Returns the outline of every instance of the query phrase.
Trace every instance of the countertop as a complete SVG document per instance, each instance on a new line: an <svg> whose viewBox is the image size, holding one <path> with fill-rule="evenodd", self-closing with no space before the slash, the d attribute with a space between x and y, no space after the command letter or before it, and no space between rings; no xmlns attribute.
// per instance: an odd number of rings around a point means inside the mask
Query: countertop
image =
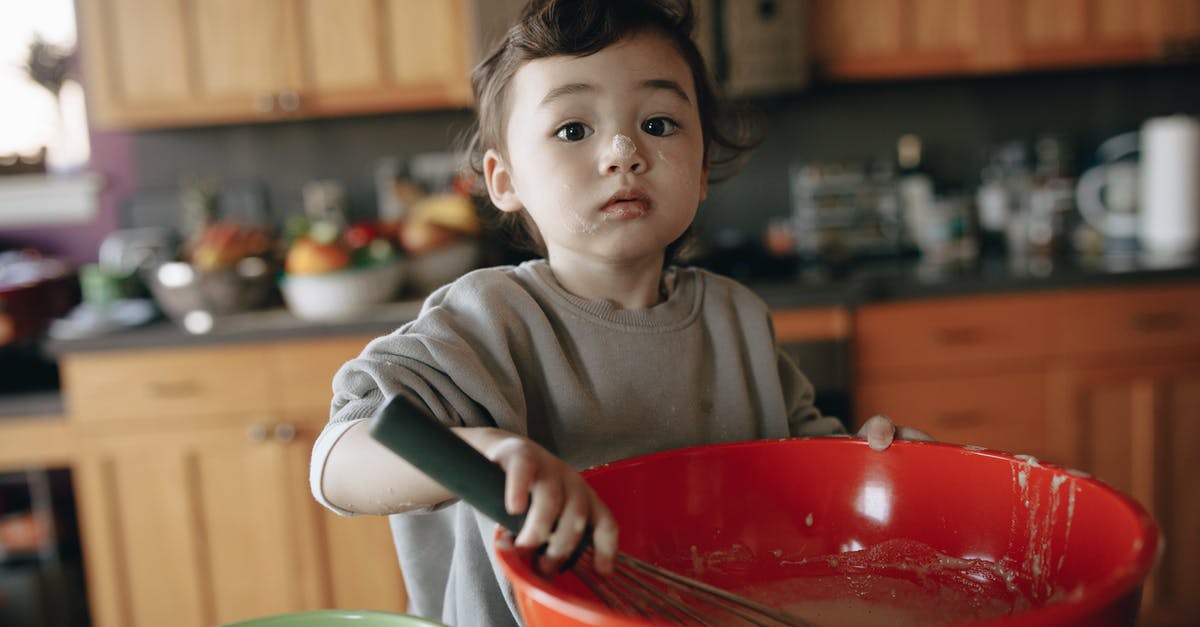
<svg viewBox="0 0 1200 627"><path fill-rule="evenodd" d="M1159 265L1140 263L1082 263L1071 261L1040 261L1017 263L1006 261L952 265L933 265L910 262L865 263L836 273L814 272L777 278L738 278L762 297L772 309L845 306L852 307L898 300L1140 284L1177 280L1200 280L1200 260L1190 258ZM46 349L57 355L80 351L113 350L277 340L352 334L383 334L414 318L420 312L421 298L384 304L353 320L319 323L300 320L283 308L242 313L219 318L210 332L199 335L189 334L170 321L161 320L142 327L88 339L49 342Z"/></svg>
<svg viewBox="0 0 1200 627"><path fill-rule="evenodd" d="M1125 262L1031 261L1016 263L1010 260L956 265L930 265L912 261L863 263L837 271L773 272L774 278L734 276L759 294L774 309L841 306L846 308L911 299L1055 290L1072 288L1139 285L1167 281L1200 280L1200 259L1188 258L1166 263ZM87 339L48 342L44 349L57 356L83 351L122 350L210 345L349 335L385 334L418 315L422 300L417 298L382 305L355 320L316 323L298 319L283 307L221 317L208 334L195 335L164 319L134 329ZM62 400L55 390L31 394L0 394L0 418L19 416L53 417L62 413Z"/></svg>

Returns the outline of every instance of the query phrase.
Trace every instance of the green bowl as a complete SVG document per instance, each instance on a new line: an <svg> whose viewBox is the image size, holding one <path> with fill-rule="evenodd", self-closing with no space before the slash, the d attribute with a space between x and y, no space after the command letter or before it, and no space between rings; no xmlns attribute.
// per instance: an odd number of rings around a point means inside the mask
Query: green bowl
<svg viewBox="0 0 1200 627"><path fill-rule="evenodd" d="M444 625L420 618L402 614L381 611L328 609L290 613L260 617L227 624L221 627L323 627L328 625L354 627L445 627Z"/></svg>

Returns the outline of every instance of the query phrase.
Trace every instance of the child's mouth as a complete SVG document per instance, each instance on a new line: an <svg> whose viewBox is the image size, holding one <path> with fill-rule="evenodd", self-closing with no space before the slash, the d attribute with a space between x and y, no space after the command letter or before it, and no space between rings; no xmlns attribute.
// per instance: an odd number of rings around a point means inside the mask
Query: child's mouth
<svg viewBox="0 0 1200 627"><path fill-rule="evenodd" d="M649 199L639 194L619 194L610 199L601 211L606 220L620 220L637 218L645 214L649 210L650 204Z"/></svg>

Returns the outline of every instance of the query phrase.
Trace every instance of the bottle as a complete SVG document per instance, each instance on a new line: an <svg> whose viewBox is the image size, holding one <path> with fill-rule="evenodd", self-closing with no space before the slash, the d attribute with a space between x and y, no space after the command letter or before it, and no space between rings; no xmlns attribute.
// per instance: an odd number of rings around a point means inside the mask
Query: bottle
<svg viewBox="0 0 1200 627"><path fill-rule="evenodd" d="M898 167L897 190L901 212L909 237L920 250L923 256L937 257L948 235L944 230L934 214L934 188L933 179L924 170L922 159L922 141L916 134L905 134L897 141L897 163Z"/></svg>

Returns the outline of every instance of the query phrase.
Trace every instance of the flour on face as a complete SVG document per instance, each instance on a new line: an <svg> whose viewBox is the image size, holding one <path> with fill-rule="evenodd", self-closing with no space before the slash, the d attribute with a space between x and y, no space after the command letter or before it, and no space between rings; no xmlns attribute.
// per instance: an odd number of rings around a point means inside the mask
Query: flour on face
<svg viewBox="0 0 1200 627"><path fill-rule="evenodd" d="M624 158L630 157L636 153L637 147L632 139L622 134L618 133L613 136L612 145L613 152L618 156Z"/></svg>

